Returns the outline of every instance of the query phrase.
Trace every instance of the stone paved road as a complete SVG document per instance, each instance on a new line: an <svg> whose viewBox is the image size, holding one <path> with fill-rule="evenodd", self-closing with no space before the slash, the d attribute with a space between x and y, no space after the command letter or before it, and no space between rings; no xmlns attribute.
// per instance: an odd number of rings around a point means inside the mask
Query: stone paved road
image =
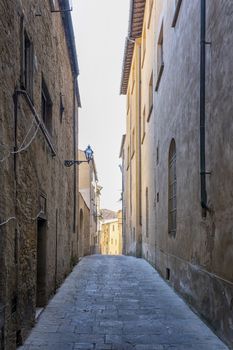
<svg viewBox="0 0 233 350"><path fill-rule="evenodd" d="M143 260L130 257L118 256L103 256L95 255L84 259L78 264L46 308L25 344L20 350L76 350L80 349L87 350L126 350L130 349L143 350L222 350L227 348L185 304L163 280L151 266Z"/></svg>

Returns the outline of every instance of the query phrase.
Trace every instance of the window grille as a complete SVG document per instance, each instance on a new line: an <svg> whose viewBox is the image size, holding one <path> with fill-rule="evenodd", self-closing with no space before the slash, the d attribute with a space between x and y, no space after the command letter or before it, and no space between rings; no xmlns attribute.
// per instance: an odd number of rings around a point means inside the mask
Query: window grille
<svg viewBox="0 0 233 350"><path fill-rule="evenodd" d="M177 214L177 187L176 166L176 146L174 138L171 142L169 152L169 170L168 179L169 183L168 192L168 231L171 236L175 237L176 234L177 222L176 218Z"/></svg>

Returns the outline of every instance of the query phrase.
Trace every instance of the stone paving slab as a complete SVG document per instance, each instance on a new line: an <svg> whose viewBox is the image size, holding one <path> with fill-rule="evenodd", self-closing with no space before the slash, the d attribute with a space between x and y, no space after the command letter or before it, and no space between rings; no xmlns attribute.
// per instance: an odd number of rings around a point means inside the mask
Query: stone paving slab
<svg viewBox="0 0 233 350"><path fill-rule="evenodd" d="M105 256L96 255L86 257L77 265L45 309L24 345L19 350L147 350L224 350L228 349L197 316L189 308L182 299L178 296L146 261L132 257L118 256Z"/></svg>

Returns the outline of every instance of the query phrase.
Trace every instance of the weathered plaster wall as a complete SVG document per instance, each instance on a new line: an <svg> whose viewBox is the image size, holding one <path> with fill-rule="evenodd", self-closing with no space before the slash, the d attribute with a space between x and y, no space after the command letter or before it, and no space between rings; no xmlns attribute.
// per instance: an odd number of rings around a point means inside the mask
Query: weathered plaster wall
<svg viewBox="0 0 233 350"><path fill-rule="evenodd" d="M154 97L156 141L159 146L160 161L156 169L156 185L161 198L156 206L157 227L156 234L155 264L165 278L167 269L170 269L170 282L196 309L213 327L220 336L231 344L233 343L232 333L232 311L233 283L232 266L233 262L232 243L232 184L231 180L233 169L231 160L233 148L232 129L232 104L230 91L232 90L232 69L231 65L232 49L232 17L233 5L231 1L207 1L207 40L212 44L206 46L207 57L206 106L206 169L212 173L207 178L208 204L210 208L206 218L202 217L200 201L199 132L200 42L200 1L183 0L175 28L170 27L175 9L169 2L158 1L158 11L156 15L156 25L158 29L163 19L164 26L164 69L158 91ZM168 158L169 146L173 137L176 142L177 197L177 232L175 238L168 235Z"/></svg>
<svg viewBox="0 0 233 350"><path fill-rule="evenodd" d="M155 245L155 236L156 224L155 209L156 201L155 178L155 165L152 159L154 159L156 155L154 120L155 116L154 111L154 105L152 111L151 109L149 95L150 93L149 88L151 76L152 74L155 81L154 62L155 13L156 7L155 1L152 7L150 6L151 2L147 0L145 9L142 40L141 47L142 47L141 60L141 112L140 116L141 132L141 138L140 142L141 152L141 168L142 174L141 195L142 217L142 257L147 259L150 263L154 264L154 250L150 248ZM146 201L146 191L148 188L148 212L147 214ZM146 218L148 214L148 232L146 232ZM144 50L145 46L145 54L143 54Z"/></svg>

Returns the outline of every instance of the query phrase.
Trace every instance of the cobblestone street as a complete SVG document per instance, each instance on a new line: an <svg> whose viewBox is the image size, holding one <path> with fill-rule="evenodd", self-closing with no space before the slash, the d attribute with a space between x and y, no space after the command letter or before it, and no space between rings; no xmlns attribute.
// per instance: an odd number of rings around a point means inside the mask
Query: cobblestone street
<svg viewBox="0 0 233 350"><path fill-rule="evenodd" d="M201 350L222 350L227 348L192 311L188 307L161 278L155 270L144 260L131 257L117 256L103 256L95 255L83 259L74 269L40 317L39 321L31 333L24 346L19 349L24 350L37 350L41 349L58 350L98 349L107 350L113 349L160 350L186 350L190 349Z"/></svg>

